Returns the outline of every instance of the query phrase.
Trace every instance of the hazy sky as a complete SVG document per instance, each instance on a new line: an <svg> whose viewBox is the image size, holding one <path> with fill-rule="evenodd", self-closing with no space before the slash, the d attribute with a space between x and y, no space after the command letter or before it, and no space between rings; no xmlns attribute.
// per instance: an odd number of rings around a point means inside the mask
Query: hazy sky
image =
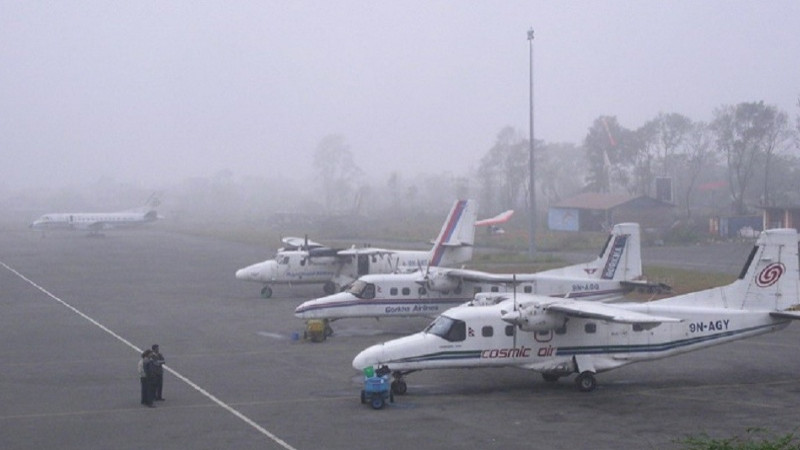
<svg viewBox="0 0 800 450"><path fill-rule="evenodd" d="M695 120L708 120L719 105L762 100L796 116L800 85L800 1L764 1L328 1L260 1L206 2L0 1L0 184L10 188L60 184L82 179L89 183L103 177L155 187L191 176L208 176L227 168L236 176L292 174L292 178L309 175L313 152L324 135L342 134L361 168L383 174L392 170L466 173L492 145L499 130L508 124L528 134L528 28L535 28L535 137L549 142L581 142L596 116L616 115L623 126L635 129L661 112L679 112Z"/></svg>

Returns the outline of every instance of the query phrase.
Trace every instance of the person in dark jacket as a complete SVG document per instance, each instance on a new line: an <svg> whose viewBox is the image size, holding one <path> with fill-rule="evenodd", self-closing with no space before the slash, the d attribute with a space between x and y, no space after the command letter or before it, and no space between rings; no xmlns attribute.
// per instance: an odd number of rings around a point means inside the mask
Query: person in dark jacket
<svg viewBox="0 0 800 450"><path fill-rule="evenodd" d="M140 379L141 389L141 404L145 405L149 407L153 407L153 391L152 387L153 377L153 363L151 359L152 350L148 349L141 354L141 358L138 364L138 371Z"/></svg>
<svg viewBox="0 0 800 450"><path fill-rule="evenodd" d="M162 395L163 385L163 364L165 363L165 359L159 350L159 344L153 344L151 348L152 352L151 357L154 363L154 399L157 401L163 401L165 400Z"/></svg>

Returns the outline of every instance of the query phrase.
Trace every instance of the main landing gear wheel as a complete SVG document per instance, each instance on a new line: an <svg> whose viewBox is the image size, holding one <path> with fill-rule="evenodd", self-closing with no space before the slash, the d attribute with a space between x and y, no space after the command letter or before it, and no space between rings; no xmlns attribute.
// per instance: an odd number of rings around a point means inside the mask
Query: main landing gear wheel
<svg viewBox="0 0 800 450"><path fill-rule="evenodd" d="M326 281L323 286L323 290L326 295L331 295L337 292L337 286L334 282L330 281Z"/></svg>
<svg viewBox="0 0 800 450"><path fill-rule="evenodd" d="M398 395L405 395L407 391L407 385L405 381L401 379L395 379L391 384L391 392Z"/></svg>
<svg viewBox="0 0 800 450"><path fill-rule="evenodd" d="M576 385L580 391L584 392L588 392L592 391L596 388L597 384L596 379L593 373L589 371L586 371L579 374L575 379Z"/></svg>
<svg viewBox="0 0 800 450"><path fill-rule="evenodd" d="M262 288L261 293L261 297L266 299L271 297L273 293L273 292L271 287L267 285Z"/></svg>

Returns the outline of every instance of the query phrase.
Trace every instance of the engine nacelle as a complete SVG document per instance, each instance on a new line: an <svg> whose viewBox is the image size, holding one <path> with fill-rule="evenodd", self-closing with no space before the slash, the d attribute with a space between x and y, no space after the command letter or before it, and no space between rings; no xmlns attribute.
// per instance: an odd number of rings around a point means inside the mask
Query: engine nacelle
<svg viewBox="0 0 800 450"><path fill-rule="evenodd" d="M444 274L431 273L427 278L426 283L427 289L431 291L441 292L452 291L456 289L459 285L459 281L451 278Z"/></svg>
<svg viewBox="0 0 800 450"><path fill-rule="evenodd" d="M563 327L566 321L566 317L561 314L548 312L544 309L537 305L526 305L518 308L517 311L503 312L501 318L507 322L516 325L523 331L536 332L545 332L557 329Z"/></svg>

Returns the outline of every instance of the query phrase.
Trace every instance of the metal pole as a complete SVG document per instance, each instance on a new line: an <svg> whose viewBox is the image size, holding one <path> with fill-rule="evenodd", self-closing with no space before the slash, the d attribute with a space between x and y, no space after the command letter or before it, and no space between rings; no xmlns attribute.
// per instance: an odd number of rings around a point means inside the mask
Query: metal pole
<svg viewBox="0 0 800 450"><path fill-rule="evenodd" d="M534 31L532 27L527 34L529 43L530 61L530 118L529 129L530 133L529 150L529 246L528 255L530 259L533 259L536 253L535 234L536 236L536 212L534 167L534 102L533 77L534 73L533 58L533 49Z"/></svg>

